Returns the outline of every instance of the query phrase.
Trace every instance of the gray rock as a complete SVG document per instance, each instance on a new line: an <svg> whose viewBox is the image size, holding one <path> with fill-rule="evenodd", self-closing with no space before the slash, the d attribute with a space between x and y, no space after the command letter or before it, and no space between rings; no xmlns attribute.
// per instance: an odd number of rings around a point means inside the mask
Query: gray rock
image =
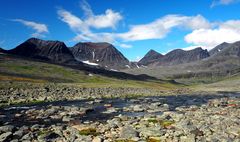
<svg viewBox="0 0 240 142"><path fill-rule="evenodd" d="M92 141L93 142L103 142L103 139L99 137L94 137Z"/></svg>
<svg viewBox="0 0 240 142"><path fill-rule="evenodd" d="M74 120L74 118L72 118L69 116L64 116L62 119L63 122L68 122Z"/></svg>
<svg viewBox="0 0 240 142"><path fill-rule="evenodd" d="M133 106L133 111L137 112L141 112L144 111L144 110L141 105L137 105Z"/></svg>
<svg viewBox="0 0 240 142"><path fill-rule="evenodd" d="M8 132L12 132L15 127L12 125L4 125L6 126L2 126L1 125L0 130L1 133Z"/></svg>
<svg viewBox="0 0 240 142"><path fill-rule="evenodd" d="M5 142L11 137L12 133L13 132L7 132L0 135L0 142Z"/></svg>
<svg viewBox="0 0 240 142"><path fill-rule="evenodd" d="M134 129L130 126L126 126L122 128L120 132L120 138L127 139L129 139L134 138L139 136L139 133Z"/></svg>
<svg viewBox="0 0 240 142"><path fill-rule="evenodd" d="M157 137L162 136L167 132L165 130L161 130L160 126L158 127L149 127L141 128L140 130L140 134L145 137Z"/></svg>
<svg viewBox="0 0 240 142"><path fill-rule="evenodd" d="M20 130L17 131L13 133L13 137L16 139L20 139L24 134L24 131L20 129Z"/></svg>

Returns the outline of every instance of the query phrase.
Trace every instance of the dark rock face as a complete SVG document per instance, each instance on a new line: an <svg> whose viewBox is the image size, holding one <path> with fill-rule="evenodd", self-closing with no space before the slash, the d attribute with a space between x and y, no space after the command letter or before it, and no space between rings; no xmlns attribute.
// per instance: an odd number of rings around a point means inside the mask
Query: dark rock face
<svg viewBox="0 0 240 142"><path fill-rule="evenodd" d="M199 47L192 50L186 51L181 49L177 49L170 52L165 55L163 55L153 50L150 50L144 57L144 58L139 61L139 65L143 65L158 66L162 66L175 65L192 62L196 61L209 57L209 54L207 50L203 50L203 49Z"/></svg>
<svg viewBox="0 0 240 142"><path fill-rule="evenodd" d="M159 53L154 50L150 50L138 63L140 65L148 65L157 61L161 58L163 57L163 55Z"/></svg>
<svg viewBox="0 0 240 142"><path fill-rule="evenodd" d="M87 61L95 63L107 68L112 69L126 68L126 67L130 66L130 63L126 57L124 57L122 53L117 50L114 46L108 43L94 43L88 42L86 43L79 43L74 46L75 47L70 48L70 49L76 60L81 61Z"/></svg>
<svg viewBox="0 0 240 142"><path fill-rule="evenodd" d="M63 42L57 41L48 41L42 40L35 38L31 38L13 49L8 51L8 53L12 54L26 57L39 59L43 60L47 60L59 63L63 63L73 61L75 60L71 52L66 46Z"/></svg>
<svg viewBox="0 0 240 142"><path fill-rule="evenodd" d="M4 49L0 47L0 53L5 53L7 51L5 50Z"/></svg>
<svg viewBox="0 0 240 142"><path fill-rule="evenodd" d="M197 61L205 58L209 57L209 54L207 50L203 50L203 49L199 47L192 50L186 51L179 49L174 50L168 53L162 58L158 61L157 65L174 65L186 63Z"/></svg>
<svg viewBox="0 0 240 142"><path fill-rule="evenodd" d="M220 51L216 56L235 56L240 57L240 41L230 44L227 44L229 45L222 50L221 49L221 53Z"/></svg>
<svg viewBox="0 0 240 142"><path fill-rule="evenodd" d="M209 51L210 56L214 55L220 52L225 48L226 48L231 45L231 44L224 42L223 43L217 46Z"/></svg>

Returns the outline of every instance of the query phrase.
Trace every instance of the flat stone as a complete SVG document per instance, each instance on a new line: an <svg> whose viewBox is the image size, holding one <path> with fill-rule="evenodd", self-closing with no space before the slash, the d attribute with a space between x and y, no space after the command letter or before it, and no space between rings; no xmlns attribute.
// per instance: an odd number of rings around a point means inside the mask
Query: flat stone
<svg viewBox="0 0 240 142"><path fill-rule="evenodd" d="M140 136L139 135L139 133L134 129L132 129L134 128L130 126L126 126L122 128L120 132L120 138L129 139L136 137Z"/></svg>
<svg viewBox="0 0 240 142"><path fill-rule="evenodd" d="M4 142L8 140L7 139L12 135L12 132L7 132L0 135L0 142Z"/></svg>
<svg viewBox="0 0 240 142"><path fill-rule="evenodd" d="M92 141L93 142L103 142L103 139L99 137L94 137Z"/></svg>
<svg viewBox="0 0 240 142"><path fill-rule="evenodd" d="M14 126L12 125L4 125L6 126L1 126L0 128L0 132L3 132L1 133L6 132L12 132L14 128Z"/></svg>

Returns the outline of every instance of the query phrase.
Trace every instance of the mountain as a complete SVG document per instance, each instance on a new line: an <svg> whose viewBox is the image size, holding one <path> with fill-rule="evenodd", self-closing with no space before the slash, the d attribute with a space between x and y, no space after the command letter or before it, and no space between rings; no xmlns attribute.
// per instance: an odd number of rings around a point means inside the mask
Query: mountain
<svg viewBox="0 0 240 142"><path fill-rule="evenodd" d="M210 56L214 55L221 51L225 48L229 46L231 44L224 42L223 43L217 46L209 51Z"/></svg>
<svg viewBox="0 0 240 142"><path fill-rule="evenodd" d="M4 49L0 47L0 53L5 53L7 51L5 50Z"/></svg>
<svg viewBox="0 0 240 142"><path fill-rule="evenodd" d="M21 56L38 59L50 61L58 63L62 63L73 62L75 61L74 57L71 52L66 46L63 42L57 41L47 41L35 38L31 38L21 44L15 48L11 50L7 51L8 53Z"/></svg>
<svg viewBox="0 0 240 142"><path fill-rule="evenodd" d="M139 64L143 63L142 62L146 64L144 65L155 66L165 66L182 64L192 62L201 60L205 58L209 57L209 54L207 50L203 50L203 49L199 47L192 50L187 51L180 49L176 49L170 52L165 55L162 55L158 53L157 52L152 50L147 53L142 60L140 60Z"/></svg>
<svg viewBox="0 0 240 142"><path fill-rule="evenodd" d="M159 53L154 50L151 49L138 63L140 65L145 65L145 66L155 62L161 58L164 57L163 55Z"/></svg>
<svg viewBox="0 0 240 142"><path fill-rule="evenodd" d="M192 50L186 51L181 49L177 49L170 52L165 55L157 64L158 65L174 65L186 63L192 62L204 59L205 58L209 57L209 54L207 50L203 50L203 49L199 47Z"/></svg>
<svg viewBox="0 0 240 142"><path fill-rule="evenodd" d="M215 56L231 56L240 57L240 41L230 44L226 44L228 45L226 46Z"/></svg>
<svg viewBox="0 0 240 142"><path fill-rule="evenodd" d="M200 47L191 51L183 51L178 49L170 52L158 61L159 65L161 63L172 61L172 63L168 66L158 65L152 66L148 66L148 68L143 68L127 70L124 72L135 74L145 74L159 78L163 78L182 79L182 81L189 79L195 82L202 82L215 81L221 79L225 77L230 77L240 73L240 41L233 43L229 43L227 47L222 48L222 50L216 53L212 56L208 57L209 56L206 50L202 50ZM189 60L184 60L189 63L179 64L175 64L182 61L186 53ZM188 62L196 59L198 61L193 62ZM220 44L219 47L224 44ZM169 60L174 59L176 60Z"/></svg>
<svg viewBox="0 0 240 142"><path fill-rule="evenodd" d="M80 42L70 49L76 60L90 63L99 64L99 65L109 69L115 69L126 68L130 68L130 64L129 60L125 57L124 57L122 53L116 49L113 45L105 42L98 43L94 43L90 42L82 43Z"/></svg>

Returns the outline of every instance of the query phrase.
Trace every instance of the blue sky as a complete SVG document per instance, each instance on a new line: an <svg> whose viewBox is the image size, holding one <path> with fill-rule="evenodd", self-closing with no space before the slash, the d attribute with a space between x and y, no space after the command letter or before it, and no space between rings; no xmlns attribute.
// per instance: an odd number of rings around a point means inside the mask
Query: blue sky
<svg viewBox="0 0 240 142"><path fill-rule="evenodd" d="M166 53L172 49L181 48L187 50L200 46L206 49L210 49L223 42L234 42L240 40L240 16L239 14L240 4L239 0L200 0L196 1L192 0L125 0L53 0L43 0L39 1L27 0L1 0L0 5L0 47L7 49L13 48L30 37L36 37L47 40L57 40L64 41L68 46L72 46L78 42L88 41L97 42L109 42L113 44L130 60L137 60L144 56L151 48L161 53Z"/></svg>

